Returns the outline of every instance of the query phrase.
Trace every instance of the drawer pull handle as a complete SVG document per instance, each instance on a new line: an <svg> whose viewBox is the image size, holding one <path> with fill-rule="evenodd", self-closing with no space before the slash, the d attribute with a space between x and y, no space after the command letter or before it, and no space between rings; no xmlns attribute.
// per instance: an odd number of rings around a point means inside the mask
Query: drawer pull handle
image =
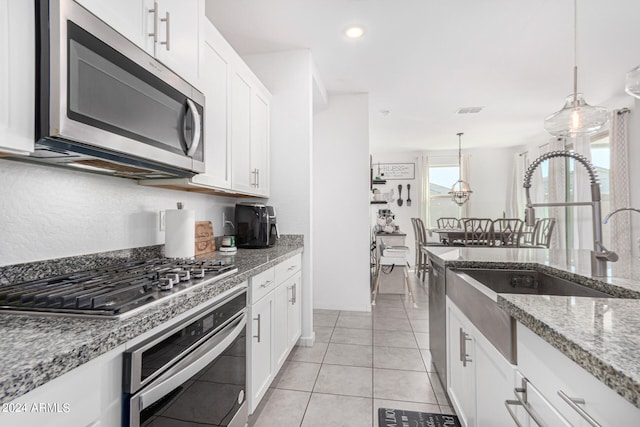
<svg viewBox="0 0 640 427"><path fill-rule="evenodd" d="M530 417L537 425L542 426L547 425L540 420L535 412L527 402L527 385L528 381L526 378L522 378L521 385L523 386L514 388L514 393L516 397L516 400L506 400L505 403L506 408L518 427L522 427L522 425L517 418L516 414L512 411L511 406L522 406L527 413Z"/></svg>
<svg viewBox="0 0 640 427"><path fill-rule="evenodd" d="M273 282L269 280L270 281L267 281L260 285L260 288L265 288L272 284Z"/></svg>
<svg viewBox="0 0 640 427"><path fill-rule="evenodd" d="M583 405L586 403L584 399L578 398L574 398L570 397L564 392L561 389L558 394L565 402L593 427L601 427L601 425L589 414L581 407L578 405Z"/></svg>
<svg viewBox="0 0 640 427"><path fill-rule="evenodd" d="M291 271L295 269L296 267L296 265L294 265L290 266L287 270L287 271Z"/></svg>

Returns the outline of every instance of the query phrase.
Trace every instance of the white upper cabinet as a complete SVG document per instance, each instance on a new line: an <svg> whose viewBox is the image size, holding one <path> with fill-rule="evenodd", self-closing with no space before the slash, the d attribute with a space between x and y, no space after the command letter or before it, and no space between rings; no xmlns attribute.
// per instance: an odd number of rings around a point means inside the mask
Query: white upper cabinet
<svg viewBox="0 0 640 427"><path fill-rule="evenodd" d="M269 94L265 91L261 91L259 87L254 87L251 102L251 151L250 166L252 178L253 193L265 197L269 197L269 159L270 107Z"/></svg>
<svg viewBox="0 0 640 427"><path fill-rule="evenodd" d="M197 83L198 73L200 30L201 17L204 13L204 0L179 1L171 0L75 0L80 4L121 34L156 58L173 71L192 84Z"/></svg>
<svg viewBox="0 0 640 427"><path fill-rule="evenodd" d="M228 113L230 104L229 91L229 81L230 73L229 54L223 41L222 37L208 20L203 19L204 39L202 46L202 57L200 71L200 87L203 91L206 99L205 108L205 173L197 175L192 178L194 183L226 189L231 189L231 140L228 132L230 117Z"/></svg>
<svg viewBox="0 0 640 427"><path fill-rule="evenodd" d="M200 26L201 18L204 14L204 0L177 1L173 0L158 0L151 5L151 15L155 15L156 22L150 21L154 26L148 29L150 34L156 34L153 38L155 43L155 57L169 68L194 85L198 78L199 47L200 37Z"/></svg>
<svg viewBox="0 0 640 427"><path fill-rule="evenodd" d="M35 57L34 2L19 0L0 1L0 58L4 59L0 63L0 101L0 152L6 152L23 154L32 152L34 148L34 141Z"/></svg>
<svg viewBox="0 0 640 427"><path fill-rule="evenodd" d="M146 50L149 54L153 55L153 38L149 36L147 28L150 17L149 9L153 8L153 0L111 0L107 1L101 0L74 0L88 10L132 42Z"/></svg>
<svg viewBox="0 0 640 427"><path fill-rule="evenodd" d="M264 197L269 197L269 170L270 94L248 68L242 63L237 63L232 77L231 104L232 164L232 189L239 192Z"/></svg>
<svg viewBox="0 0 640 427"><path fill-rule="evenodd" d="M252 100L251 87L248 76L241 74L237 71L233 73L231 83L231 128L232 150L232 189L241 192L248 193L252 193L254 189L253 175L251 169L251 104Z"/></svg>

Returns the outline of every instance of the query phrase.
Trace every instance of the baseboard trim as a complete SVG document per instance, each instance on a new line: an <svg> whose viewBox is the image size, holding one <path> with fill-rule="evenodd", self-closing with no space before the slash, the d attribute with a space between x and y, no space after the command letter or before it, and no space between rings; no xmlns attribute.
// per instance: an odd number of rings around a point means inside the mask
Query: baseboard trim
<svg viewBox="0 0 640 427"><path fill-rule="evenodd" d="M315 341L315 331L313 331L311 336L309 337L303 337L301 336L298 340L297 344L298 346L307 347L312 347Z"/></svg>

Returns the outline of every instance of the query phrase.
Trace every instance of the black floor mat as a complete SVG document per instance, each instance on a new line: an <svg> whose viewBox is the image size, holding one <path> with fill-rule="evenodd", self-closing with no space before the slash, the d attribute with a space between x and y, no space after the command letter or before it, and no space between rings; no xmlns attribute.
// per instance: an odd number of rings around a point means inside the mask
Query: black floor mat
<svg viewBox="0 0 640 427"><path fill-rule="evenodd" d="M461 427L458 417L454 415L418 412L385 408L378 408L379 423L379 427Z"/></svg>

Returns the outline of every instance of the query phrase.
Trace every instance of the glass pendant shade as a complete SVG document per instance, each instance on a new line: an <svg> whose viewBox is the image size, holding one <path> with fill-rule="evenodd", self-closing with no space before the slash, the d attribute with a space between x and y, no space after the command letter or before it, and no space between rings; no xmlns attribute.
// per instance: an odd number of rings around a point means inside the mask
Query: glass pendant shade
<svg viewBox="0 0 640 427"><path fill-rule="evenodd" d="M637 98L640 98L640 66L633 69L626 74L626 83L625 90L628 94Z"/></svg>
<svg viewBox="0 0 640 427"><path fill-rule="evenodd" d="M454 184L448 194L451 195L453 202L460 206L466 203L469 199L472 192L468 183L460 179Z"/></svg>
<svg viewBox="0 0 640 427"><path fill-rule="evenodd" d="M593 134L602 129L608 119L608 112L606 108L596 106L592 106L586 103L581 93L577 93L568 96L562 109L545 118L544 125L546 131L555 136L560 137L572 137L589 135Z"/></svg>

